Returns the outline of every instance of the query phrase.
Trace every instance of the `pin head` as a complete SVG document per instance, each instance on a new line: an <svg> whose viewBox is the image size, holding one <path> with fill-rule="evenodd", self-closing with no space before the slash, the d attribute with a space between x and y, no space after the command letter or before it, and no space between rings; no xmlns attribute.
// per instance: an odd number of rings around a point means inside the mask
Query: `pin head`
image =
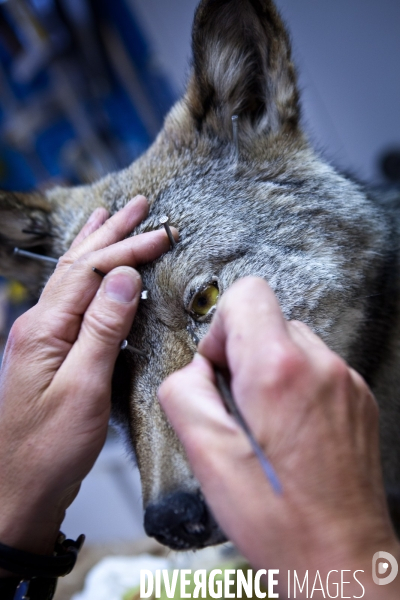
<svg viewBox="0 0 400 600"><path fill-rule="evenodd" d="M164 227L169 239L172 250L176 245L176 242L174 238L171 230L169 224L169 217L164 215L159 219L160 225L161 223Z"/></svg>

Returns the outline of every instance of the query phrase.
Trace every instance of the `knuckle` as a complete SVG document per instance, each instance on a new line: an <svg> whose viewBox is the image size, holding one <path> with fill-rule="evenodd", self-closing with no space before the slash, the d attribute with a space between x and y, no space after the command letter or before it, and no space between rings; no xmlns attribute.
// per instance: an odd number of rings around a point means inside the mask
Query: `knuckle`
<svg viewBox="0 0 400 600"><path fill-rule="evenodd" d="M289 388L295 386L302 376L306 368L305 359L300 351L295 347L285 344L276 348L273 356L268 357L268 360L256 361L243 373L241 389L245 395L255 388L264 396L279 395Z"/></svg>
<svg viewBox="0 0 400 600"><path fill-rule="evenodd" d="M59 258L57 266L58 269L64 269L69 267L77 260L78 256L77 251L73 248L71 248Z"/></svg>
<svg viewBox="0 0 400 600"><path fill-rule="evenodd" d="M65 267L70 268L72 273L76 276L77 273L86 272L90 273L93 267L99 267L96 263L96 252L92 251L87 252L80 256L77 254L72 254L73 252L72 250L70 255L64 255L59 263L60 267L63 268Z"/></svg>
<svg viewBox="0 0 400 600"><path fill-rule="evenodd" d="M280 386L290 381L292 382L298 379L299 375L304 371L305 364L305 360L301 352L296 347L289 345L282 345L277 351L271 362L271 373L274 386Z"/></svg>
<svg viewBox="0 0 400 600"><path fill-rule="evenodd" d="M89 251L78 259L76 263L77 267L78 268L90 271L93 267L97 267L96 260L96 252L92 251Z"/></svg>
<svg viewBox="0 0 400 600"><path fill-rule="evenodd" d="M126 324L126 315L116 311L111 310L103 306L103 307L94 308L86 313L84 319L85 326L90 335L98 341L105 340L119 340L122 334L123 329Z"/></svg>
<svg viewBox="0 0 400 600"><path fill-rule="evenodd" d="M30 338L29 332L31 328L31 311L28 311L15 320L13 324L9 333L8 339L8 343L9 349L14 350L18 352L24 347L26 343Z"/></svg>
<svg viewBox="0 0 400 600"><path fill-rule="evenodd" d="M125 225L125 220L121 220L121 216L116 213L115 218L110 218L102 225L105 237L111 236L113 237L117 236L119 240L126 236Z"/></svg>
<svg viewBox="0 0 400 600"><path fill-rule="evenodd" d="M337 355L332 352L327 356L324 362L323 374L326 379L329 383L347 385L349 382L351 377L349 368L345 362Z"/></svg>
<svg viewBox="0 0 400 600"><path fill-rule="evenodd" d="M71 267L80 267L83 265L92 267L97 265L91 264L95 258L96 252L88 250L83 254L76 248L70 248L65 254L61 256L58 262L57 268L62 269L67 269Z"/></svg>

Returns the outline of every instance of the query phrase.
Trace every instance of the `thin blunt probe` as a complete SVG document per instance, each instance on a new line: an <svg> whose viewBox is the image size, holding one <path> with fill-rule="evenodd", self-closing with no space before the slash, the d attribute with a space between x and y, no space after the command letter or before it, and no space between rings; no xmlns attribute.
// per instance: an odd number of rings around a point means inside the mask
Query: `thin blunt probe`
<svg viewBox="0 0 400 600"><path fill-rule="evenodd" d="M226 408L230 414L234 417L238 424L244 432L249 441L253 451L257 458L261 466L266 477L274 491L277 495L281 495L283 492L282 486L273 467L265 455L262 449L248 425L237 405L233 397L230 387L223 374L218 368L214 366L214 370L217 387ZM198 346L200 340L190 325L186 327L190 334L195 345Z"/></svg>
<svg viewBox="0 0 400 600"><path fill-rule="evenodd" d="M36 260L44 262L47 262L55 265L58 263L58 259L51 257L38 254L23 250L15 246L14 251L14 255L18 255Z"/></svg>

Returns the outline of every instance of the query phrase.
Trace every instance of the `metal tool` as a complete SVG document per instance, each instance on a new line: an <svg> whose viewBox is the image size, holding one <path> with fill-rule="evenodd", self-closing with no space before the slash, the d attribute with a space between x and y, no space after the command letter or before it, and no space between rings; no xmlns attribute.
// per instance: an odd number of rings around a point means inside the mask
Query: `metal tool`
<svg viewBox="0 0 400 600"><path fill-rule="evenodd" d="M217 387L225 406L228 411L235 419L246 435L267 479L271 485L275 493L279 495L283 493L282 486L276 474L274 469L264 453L238 407L233 397L230 387L223 374L218 368L214 366L214 370ZM190 334L195 345L198 346L200 340L190 325L188 325L187 330Z"/></svg>
<svg viewBox="0 0 400 600"><path fill-rule="evenodd" d="M104 272L100 270L95 267L92 267L92 271L98 275L103 278L106 276L106 272L105 274Z"/></svg>
<svg viewBox="0 0 400 600"><path fill-rule="evenodd" d="M176 245L176 242L174 238L171 230L169 224L169 217L167 216L162 216L159 221L164 227L168 236L171 246L172 250Z"/></svg>
<svg viewBox="0 0 400 600"><path fill-rule="evenodd" d="M14 255L18 255L44 262L53 263L51 264L55 265L58 263L58 259L51 257L38 254L23 250L15 246L14 251Z"/></svg>
<svg viewBox="0 0 400 600"><path fill-rule="evenodd" d="M129 344L128 340L124 340L121 344L120 349L123 350L128 350L135 354L136 354L145 358L148 358L148 356L145 352L138 349L134 347Z"/></svg>

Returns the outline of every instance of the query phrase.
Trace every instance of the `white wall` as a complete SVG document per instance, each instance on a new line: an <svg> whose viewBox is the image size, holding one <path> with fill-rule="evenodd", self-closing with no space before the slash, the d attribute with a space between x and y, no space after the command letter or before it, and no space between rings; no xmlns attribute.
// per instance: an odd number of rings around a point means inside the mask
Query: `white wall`
<svg viewBox="0 0 400 600"><path fill-rule="evenodd" d="M392 145L400 145L400 0L276 0L292 34L295 58L301 74L300 81L303 92L304 121L318 147L335 163L361 177L371 179L377 178L376 158L381 151ZM127 0L132 6L149 37L158 57L177 90L182 90L188 69L190 54L190 29L197 0Z"/></svg>
<svg viewBox="0 0 400 600"><path fill-rule="evenodd" d="M69 538L75 539L83 532L86 536L87 545L119 541L127 541L132 542L146 536L143 527L143 513L139 472L128 455L121 441L111 436L107 441L93 469L83 482L78 496L68 510L62 528Z"/></svg>

